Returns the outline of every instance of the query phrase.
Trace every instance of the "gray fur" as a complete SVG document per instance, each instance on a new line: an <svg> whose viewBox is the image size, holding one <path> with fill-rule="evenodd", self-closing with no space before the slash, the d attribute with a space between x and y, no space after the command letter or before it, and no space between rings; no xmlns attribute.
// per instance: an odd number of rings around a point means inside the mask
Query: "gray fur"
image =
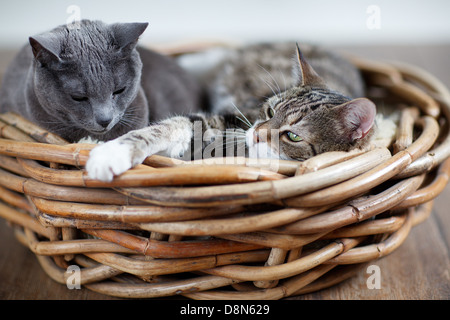
<svg viewBox="0 0 450 320"><path fill-rule="evenodd" d="M0 96L0 112L12 111L20 114L48 130L57 134L70 141L75 141L88 136L94 139L106 141L120 136L131 130L147 126L149 121L161 119L175 114L198 111L200 107L200 88L194 79L188 75L170 58L144 48L136 48L137 40L147 27L147 23L120 23L108 25L99 21L82 20L79 28L64 25L42 34L30 38L30 44L23 47L4 75Z"/></svg>

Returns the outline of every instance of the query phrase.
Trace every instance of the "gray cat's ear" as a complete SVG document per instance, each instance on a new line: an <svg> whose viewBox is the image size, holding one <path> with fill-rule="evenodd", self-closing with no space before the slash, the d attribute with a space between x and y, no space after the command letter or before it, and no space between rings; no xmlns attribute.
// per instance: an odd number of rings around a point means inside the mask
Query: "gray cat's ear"
<svg viewBox="0 0 450 320"><path fill-rule="evenodd" d="M51 37L47 37L43 35L37 35L39 36L29 37L29 42L32 49L33 54L37 61L38 61L43 65L47 65L51 63L60 62L60 59L58 55L59 47L60 44L54 41Z"/></svg>
<svg viewBox="0 0 450 320"><path fill-rule="evenodd" d="M364 138L368 134L374 123L376 114L376 107L374 103L368 99L364 98L358 98L348 102L337 107L337 111L345 130L345 134L348 138L350 142Z"/></svg>
<svg viewBox="0 0 450 320"><path fill-rule="evenodd" d="M112 25L112 30L116 44L120 51L125 54L132 51L136 45L139 38L146 29L149 23L117 23Z"/></svg>
<svg viewBox="0 0 450 320"><path fill-rule="evenodd" d="M322 79L315 71L312 67L307 61L303 55L299 47L298 43L296 44L297 50L296 49L298 63L296 71L297 75L298 83L300 86L323 87L327 87L325 83Z"/></svg>

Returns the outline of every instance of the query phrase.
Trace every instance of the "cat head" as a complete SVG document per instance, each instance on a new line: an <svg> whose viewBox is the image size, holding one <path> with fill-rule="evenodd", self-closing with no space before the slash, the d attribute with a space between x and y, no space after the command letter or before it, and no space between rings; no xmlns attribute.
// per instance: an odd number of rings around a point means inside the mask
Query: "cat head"
<svg viewBox="0 0 450 320"><path fill-rule="evenodd" d="M28 38L34 57L34 91L39 102L46 112L58 120L59 124L53 123L52 125L82 130L91 135L99 137L111 130L114 126L120 122L130 105L137 95L140 85L142 63L138 53L135 48L139 37L147 27L147 23L120 23L108 25L98 21L82 20L79 27L67 26L61 26L46 33Z"/></svg>
<svg viewBox="0 0 450 320"><path fill-rule="evenodd" d="M263 104L259 118L247 133L247 140L250 156L265 158L276 158L290 160L304 160L323 152L334 151L348 151L353 148L363 146L367 141L375 119L376 109L374 103L365 98L351 99L329 88L306 60L297 45L297 64L294 72L297 76L298 82L295 86L270 98Z"/></svg>

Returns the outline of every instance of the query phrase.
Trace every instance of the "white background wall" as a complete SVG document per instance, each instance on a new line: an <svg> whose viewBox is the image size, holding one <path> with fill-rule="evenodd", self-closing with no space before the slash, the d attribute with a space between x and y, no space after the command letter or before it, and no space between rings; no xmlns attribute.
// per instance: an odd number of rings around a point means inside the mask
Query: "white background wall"
<svg viewBox="0 0 450 320"><path fill-rule="evenodd" d="M307 41L330 44L413 44L450 43L450 1L446 0L390 0L307 0L176 0L99 0L95 1L81 0L1 0L0 15L0 46L14 48L26 43L28 36L45 31L68 21L77 12L66 12L70 5L78 6L81 18L96 19L111 23L120 22L145 21L151 23L142 40L151 43L162 43L189 40L229 40L246 41L269 40L273 39Z"/></svg>

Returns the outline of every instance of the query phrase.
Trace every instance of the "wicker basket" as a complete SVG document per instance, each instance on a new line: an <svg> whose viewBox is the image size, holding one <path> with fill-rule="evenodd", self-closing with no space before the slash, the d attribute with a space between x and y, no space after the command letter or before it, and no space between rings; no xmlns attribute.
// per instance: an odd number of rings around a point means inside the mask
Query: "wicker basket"
<svg viewBox="0 0 450 320"><path fill-rule="evenodd" d="M223 159L226 164L176 161L158 156L151 156L141 165L125 173L109 184L91 180L83 169L92 145L70 144L13 114L1 114L0 165L0 216L9 221L14 228L17 239L35 253L42 267L51 278L62 284L72 278L67 266L78 265L81 285L97 292L118 297L141 298L181 295L195 299L276 299L315 291L338 283L358 272L361 267L394 251L403 243L412 227L427 219L432 209L432 200L446 187L450 168L450 138L448 125L450 118L450 94L440 82L424 71L408 65L383 63L353 59L364 74L372 99L382 99L402 109L396 141L388 148L377 148L366 152L335 153L323 154L304 162L284 161L255 161L241 158Z"/></svg>

